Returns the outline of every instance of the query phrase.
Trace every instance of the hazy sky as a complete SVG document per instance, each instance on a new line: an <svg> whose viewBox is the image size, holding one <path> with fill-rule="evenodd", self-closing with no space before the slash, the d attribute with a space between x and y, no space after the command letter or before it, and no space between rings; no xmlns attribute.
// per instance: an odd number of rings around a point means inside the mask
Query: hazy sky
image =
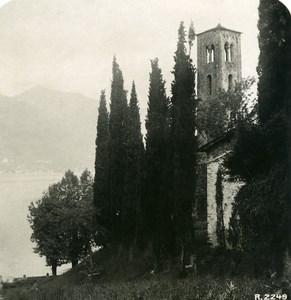
<svg viewBox="0 0 291 300"><path fill-rule="evenodd" d="M0 8L0 94L13 95L35 86L39 85L63 91L70 91L79 92L87 96L99 99L100 90L106 87L108 100L110 95L110 87L112 56L116 55L124 76L126 89L130 90L132 80L136 81L137 90L143 115L146 109L150 65L150 60L158 56L167 84L167 91L170 95L170 84L172 80L173 56L176 48L178 27L181 20L185 21L186 29L192 19L197 33L215 27L220 22L224 27L243 32L242 37L242 54L243 76L256 75L256 69L258 54L257 32L258 11L258 0L145 0L11 0Z"/></svg>
<svg viewBox="0 0 291 300"><path fill-rule="evenodd" d="M110 86L112 59L114 53L123 72L126 90L130 90L132 80L135 80L143 119L146 111L150 64L150 60L158 56L167 86L167 92L170 96L170 84L172 80L173 58L177 42L177 33L180 21L184 20L187 29L192 19L197 33L215 27L219 22L224 27L242 32L242 64L244 77L256 75L256 70L258 55L257 28L258 14L257 9L259 0L10 0L0 0L0 94L14 95L38 85L62 91L78 92L98 100L101 89L106 88L108 101L110 96ZM35 190L30 186L31 194L26 194L27 200L18 211L21 224L26 224L27 206ZM16 244L15 240L20 236L19 232L1 245L3 251ZM10 255L16 261L9 268L12 273L20 275L13 269L18 263L19 250ZM32 245L29 240L28 223L27 227L26 249L32 256ZM2 190L3 202L13 195L7 186L5 195ZM33 259L26 251L22 256L27 258L26 262L32 264ZM27 266L21 265L20 271L30 272ZM14 194L22 195L13 183ZM31 272L38 273L35 269L31 267ZM16 213L11 208L12 216ZM4 236L4 240L10 238Z"/></svg>
<svg viewBox="0 0 291 300"><path fill-rule="evenodd" d="M122 0L10 0L0 0L0 35L0 93L8 95L14 95L37 85L64 91L75 91L94 98L99 98L100 90L106 88L109 99L112 57L115 54L123 72L126 89L130 89L131 81L135 79L142 108L145 109L148 89L148 75L150 71L150 59L158 57L166 80L169 94L169 89L172 78L171 71L173 67L173 55L176 47L179 22L184 19L187 29L192 19L197 33L216 26L220 22L222 26L242 32L242 54L243 76L256 75L256 69L258 54L258 46L257 42L258 0Z"/></svg>

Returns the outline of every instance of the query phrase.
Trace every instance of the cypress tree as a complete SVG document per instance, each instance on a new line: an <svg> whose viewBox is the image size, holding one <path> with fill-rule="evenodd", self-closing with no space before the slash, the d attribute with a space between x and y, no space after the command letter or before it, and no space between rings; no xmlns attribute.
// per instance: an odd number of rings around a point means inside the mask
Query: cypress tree
<svg viewBox="0 0 291 300"><path fill-rule="evenodd" d="M113 59L112 73L111 96L109 124L110 139L109 146L109 157L110 161L109 170L109 186L110 208L111 237L111 241L116 244L120 244L121 240L121 223L122 205L124 197L124 189L125 179L124 174L126 173L127 153L127 126L128 110L126 92L124 89L124 81L122 73L115 57Z"/></svg>
<svg viewBox="0 0 291 300"><path fill-rule="evenodd" d="M288 125L290 114L290 86L289 82L290 74L290 25L291 21L290 14L284 5L276 0L260 0L258 30L259 28L259 45L260 51L258 69L259 80L258 87L258 124L253 124L241 127L238 133L238 138L227 164L230 169L231 174L243 179L246 183L241 189L236 197L234 205L239 217L242 234L242 246L244 253L244 257L248 257L250 261L250 269L257 274L261 273L262 268L266 265L275 270L282 271L284 266L283 257L289 245L289 256L291 247L290 228L290 196L288 186L288 178L290 174L288 168L288 148L290 151L290 139L288 139Z"/></svg>
<svg viewBox="0 0 291 300"><path fill-rule="evenodd" d="M108 145L109 141L109 117L106 104L106 100L105 91L103 90L101 91L100 102L98 112L96 147L95 167L94 190L94 204L97 209L98 213L98 219L99 225L103 226L108 232L111 228L110 223L110 207L108 191L109 161ZM97 242L103 244L105 243L105 236L100 237L100 241Z"/></svg>
<svg viewBox="0 0 291 300"><path fill-rule="evenodd" d="M169 195L169 176L168 172L169 168L169 127L170 125L169 100L166 95L165 86L165 82L163 79L162 72L158 64L158 59L151 60L151 68L148 101L148 107L145 125L147 130L146 138L145 189L145 196L143 209L145 224L147 235L152 244L155 258L155 268L157 271L160 261L160 257L161 249L167 250L167 252L174 248L173 241L174 236L172 228L173 228L171 216L172 214L172 204Z"/></svg>
<svg viewBox="0 0 291 300"><path fill-rule="evenodd" d="M191 60L186 53L186 36L183 22L181 22L178 33L178 41L177 48L174 59L175 63L173 72L174 76L174 80L172 84L172 96L171 100L172 104L172 141L173 179L173 192L176 234L177 240L181 253L181 272L184 272L185 264L185 251L189 252L193 244L193 226L192 217L194 196L195 180L196 149L195 132L195 112L196 102L194 96L195 90L195 70Z"/></svg>
<svg viewBox="0 0 291 300"><path fill-rule="evenodd" d="M259 7L259 19L258 24L259 34L258 39L260 51L257 70L259 78L258 85L258 108L259 118L262 123L269 121L270 117L281 110L285 110L287 106L288 96L286 92L289 86L290 74L290 14L285 6L277 0L261 0Z"/></svg>
<svg viewBox="0 0 291 300"><path fill-rule="evenodd" d="M121 222L122 230L122 237L125 248L132 246L136 238L137 223L137 219L140 214L139 212L140 208L141 186L141 176L143 156L144 149L142 140L140 116L139 111L138 100L135 85L133 81L129 105L129 110L128 114L126 143L127 147L126 152L127 157L124 190L124 196L122 206Z"/></svg>

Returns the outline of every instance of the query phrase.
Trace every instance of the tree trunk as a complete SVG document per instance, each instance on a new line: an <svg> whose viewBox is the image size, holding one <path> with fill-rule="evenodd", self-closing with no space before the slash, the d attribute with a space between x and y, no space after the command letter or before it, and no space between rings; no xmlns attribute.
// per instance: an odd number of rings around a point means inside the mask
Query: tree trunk
<svg viewBox="0 0 291 300"><path fill-rule="evenodd" d="M58 261L54 260L53 259L51 267L52 269L52 275L55 276L57 275L57 262Z"/></svg>
<svg viewBox="0 0 291 300"><path fill-rule="evenodd" d="M73 268L78 265L78 261L79 260L75 259L73 260L72 261L72 268Z"/></svg>
<svg viewBox="0 0 291 300"><path fill-rule="evenodd" d="M192 269L195 274L197 273L197 262L196 255L192 253L190 256L190 264Z"/></svg>
<svg viewBox="0 0 291 300"><path fill-rule="evenodd" d="M185 247L183 242L181 245L181 249L180 264L180 272L181 276L184 276L186 274L185 267L185 259L186 261L185 254Z"/></svg>

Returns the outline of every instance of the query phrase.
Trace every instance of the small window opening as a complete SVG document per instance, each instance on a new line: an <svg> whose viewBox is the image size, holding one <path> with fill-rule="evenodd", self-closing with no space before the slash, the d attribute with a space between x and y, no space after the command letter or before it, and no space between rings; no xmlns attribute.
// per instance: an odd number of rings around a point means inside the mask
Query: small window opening
<svg viewBox="0 0 291 300"><path fill-rule="evenodd" d="M225 51L225 61L229 62L230 60L230 55L231 57L230 52L230 48L229 43L225 43L224 49Z"/></svg>
<svg viewBox="0 0 291 300"><path fill-rule="evenodd" d="M231 90L233 86L233 77L231 73L228 77L228 90Z"/></svg>
<svg viewBox="0 0 291 300"><path fill-rule="evenodd" d="M210 57L208 47L206 46L205 50L206 48L206 59L207 65L210 61Z"/></svg>
<svg viewBox="0 0 291 300"><path fill-rule="evenodd" d="M210 75L207 76L207 80L208 94L211 95L212 93L212 76Z"/></svg>
<svg viewBox="0 0 291 300"><path fill-rule="evenodd" d="M233 44L231 44L230 47L230 61L233 62L234 55L233 50Z"/></svg>
<svg viewBox="0 0 291 300"><path fill-rule="evenodd" d="M215 58L214 50L214 46L215 45L211 44L210 49L210 62L214 62L214 56Z"/></svg>

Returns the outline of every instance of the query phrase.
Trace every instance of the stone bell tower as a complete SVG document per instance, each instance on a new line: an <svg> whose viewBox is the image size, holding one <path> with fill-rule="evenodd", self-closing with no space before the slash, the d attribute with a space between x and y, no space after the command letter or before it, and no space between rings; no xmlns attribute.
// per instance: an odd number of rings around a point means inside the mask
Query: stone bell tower
<svg viewBox="0 0 291 300"><path fill-rule="evenodd" d="M241 81L241 32L227 29L218 24L217 27L208 30L201 33L197 34L197 71L198 75L197 82L197 90L198 98L205 100L216 96L219 89L227 90L233 86L236 81Z"/></svg>
<svg viewBox="0 0 291 300"><path fill-rule="evenodd" d="M235 83L241 81L241 33L233 30L227 29L218 24L218 26L198 34L197 35L197 97L203 101L217 97L219 89L230 90ZM202 178L198 184L199 192L196 196L197 215L196 230L196 235L201 237L202 241L207 235L207 239L215 247L218 243L216 230L218 217L216 198L216 184L218 171L223 165L226 153L231 149L231 143L232 135L223 135L214 139L203 138L203 134L198 134L198 141L199 145L198 150L199 154L198 167L198 178ZM232 205L235 196L241 185L240 183L233 183L224 178L222 183L223 195L222 205L224 229L228 230L232 209Z"/></svg>

